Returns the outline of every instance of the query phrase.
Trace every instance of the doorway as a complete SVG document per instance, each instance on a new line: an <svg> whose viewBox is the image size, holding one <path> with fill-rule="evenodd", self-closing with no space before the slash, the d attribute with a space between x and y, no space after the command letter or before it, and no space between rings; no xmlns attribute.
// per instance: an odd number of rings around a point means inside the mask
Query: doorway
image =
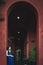
<svg viewBox="0 0 43 65"><path fill-rule="evenodd" d="M34 41L33 39L32 42L33 43L35 43L36 47L37 45L37 43L36 44L35 41L36 40L37 41L37 17L38 19L37 14L38 16L36 9L30 4L26 2L22 1L21 2L17 2L11 6L11 10L8 16L8 43L7 50L10 45L12 47L12 51L15 58L15 62L17 62L14 64L19 64L17 63L21 64L22 62L22 65L26 64L30 64L31 65L32 62L29 62L29 57L27 60L27 54L26 50L27 52L27 47L25 47L27 44L27 37L29 33L29 38L31 39L30 37L33 33L35 37L36 35L35 39ZM29 56L31 53L31 51L32 50L29 46L29 50L30 48L31 50L29 51ZM30 45L30 43L28 44ZM31 34L30 35L30 33L31 33ZM33 44L31 44L31 45L32 45ZM33 46L34 46L35 45L33 45Z"/></svg>

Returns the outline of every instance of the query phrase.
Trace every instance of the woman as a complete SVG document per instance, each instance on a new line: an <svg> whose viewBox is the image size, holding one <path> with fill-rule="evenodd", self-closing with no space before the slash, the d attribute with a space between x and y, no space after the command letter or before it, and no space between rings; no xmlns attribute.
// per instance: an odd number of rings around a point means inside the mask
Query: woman
<svg viewBox="0 0 43 65"><path fill-rule="evenodd" d="M11 50L11 46L10 45L7 51L6 50L7 60L7 65L15 65L14 62L14 58L13 54Z"/></svg>

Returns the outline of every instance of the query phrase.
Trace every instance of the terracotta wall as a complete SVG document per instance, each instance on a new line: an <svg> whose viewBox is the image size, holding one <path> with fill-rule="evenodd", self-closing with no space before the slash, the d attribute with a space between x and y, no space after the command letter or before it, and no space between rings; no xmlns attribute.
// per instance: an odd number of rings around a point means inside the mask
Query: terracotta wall
<svg viewBox="0 0 43 65"><path fill-rule="evenodd" d="M33 47L36 46L37 48L37 38L36 37L37 35L33 33L30 33L29 36L29 43L30 41L29 46L30 54L31 52Z"/></svg>
<svg viewBox="0 0 43 65"><path fill-rule="evenodd" d="M38 46L38 61L37 59L38 64L36 65L43 65L43 0L23 0L24 1L26 1L32 4L36 9L38 13L38 25L37 30L38 32L37 31L38 35L37 33ZM7 16L8 12L7 12L9 7L14 3L18 1L22 1L22 0L8 0L6 4L2 9L2 11L3 15L1 16L4 16L4 20L5 19L2 23L0 20L0 51L1 49L0 53L1 51L0 56L0 65L4 65L2 64L7 65L6 62L6 57L5 53L7 44L7 24L8 20L7 22ZM3 55L2 56L2 54L3 54Z"/></svg>
<svg viewBox="0 0 43 65"><path fill-rule="evenodd" d="M2 21L0 21L0 65L4 65L2 64L6 65L6 26L5 17L3 9L0 10L1 16L0 17L3 17L5 19Z"/></svg>
<svg viewBox="0 0 43 65"><path fill-rule="evenodd" d="M27 40L26 49L27 47L26 51L27 55L26 53L27 57L27 59L28 59L31 53L33 47L36 46L37 48L37 36L36 38L37 35L33 33L28 33L27 36Z"/></svg>

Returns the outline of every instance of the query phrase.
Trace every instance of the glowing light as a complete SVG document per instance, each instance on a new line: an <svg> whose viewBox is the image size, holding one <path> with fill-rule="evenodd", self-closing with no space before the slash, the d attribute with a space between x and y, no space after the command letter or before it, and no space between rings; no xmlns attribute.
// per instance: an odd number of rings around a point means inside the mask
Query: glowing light
<svg viewBox="0 0 43 65"><path fill-rule="evenodd" d="M20 19L19 15L17 18L18 19Z"/></svg>
<svg viewBox="0 0 43 65"><path fill-rule="evenodd" d="M17 33L20 34L20 32Z"/></svg>

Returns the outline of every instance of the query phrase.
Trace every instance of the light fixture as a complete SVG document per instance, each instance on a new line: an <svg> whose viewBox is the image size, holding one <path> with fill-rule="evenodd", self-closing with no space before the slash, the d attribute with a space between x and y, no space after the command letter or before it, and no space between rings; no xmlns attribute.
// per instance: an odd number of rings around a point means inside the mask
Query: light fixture
<svg viewBox="0 0 43 65"><path fill-rule="evenodd" d="M17 19L19 20L20 18L18 15Z"/></svg>
<svg viewBox="0 0 43 65"><path fill-rule="evenodd" d="M16 32L19 34L20 34L20 32Z"/></svg>

